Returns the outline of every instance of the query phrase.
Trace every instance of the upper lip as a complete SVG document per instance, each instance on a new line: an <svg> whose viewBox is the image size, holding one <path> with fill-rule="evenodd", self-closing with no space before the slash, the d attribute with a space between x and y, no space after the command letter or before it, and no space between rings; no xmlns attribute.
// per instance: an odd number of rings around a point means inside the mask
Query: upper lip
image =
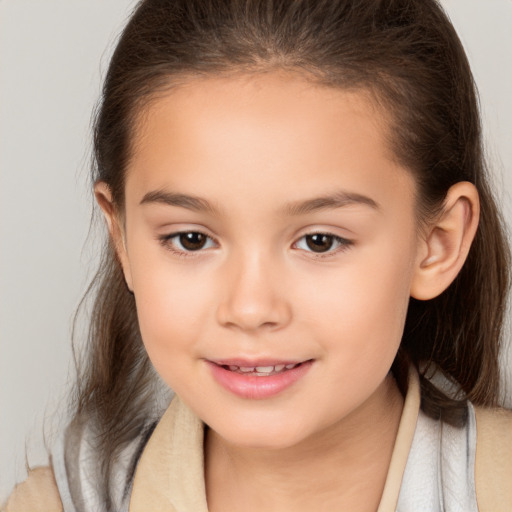
<svg viewBox="0 0 512 512"><path fill-rule="evenodd" d="M231 359L209 360L211 362L219 366L226 366L251 367L267 367L271 366L297 364L306 362L310 360L284 359L272 359L268 358L262 359L250 359L235 358Z"/></svg>

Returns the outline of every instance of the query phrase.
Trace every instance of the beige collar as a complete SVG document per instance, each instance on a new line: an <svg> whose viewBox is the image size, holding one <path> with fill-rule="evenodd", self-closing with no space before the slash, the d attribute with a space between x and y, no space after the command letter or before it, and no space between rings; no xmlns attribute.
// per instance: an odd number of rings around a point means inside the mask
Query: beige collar
<svg viewBox="0 0 512 512"><path fill-rule="evenodd" d="M203 450L204 425L177 396L166 411L147 444L137 466L130 503L129 512L161 511L172 512L208 512L205 493ZM420 402L420 391L418 375L412 368L409 377L408 390L386 481L378 512L395 512L402 480L408 456L414 435Z"/></svg>

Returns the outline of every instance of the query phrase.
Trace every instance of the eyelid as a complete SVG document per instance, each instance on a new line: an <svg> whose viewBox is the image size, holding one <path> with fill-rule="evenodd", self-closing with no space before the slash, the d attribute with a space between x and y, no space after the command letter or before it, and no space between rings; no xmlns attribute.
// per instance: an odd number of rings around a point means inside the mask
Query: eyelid
<svg viewBox="0 0 512 512"><path fill-rule="evenodd" d="M193 257L198 256L202 253L219 245L217 240L213 237L200 228L185 228L157 236L157 239L163 247L176 255L183 257ZM314 229L305 233L301 236L292 244L292 248L296 249L308 254L309 257L320 258L332 257L340 252L344 252L354 245L354 241L341 236L328 230L320 229ZM332 238L336 246L324 252L318 252L305 248L298 247L299 242L309 236L315 235L324 235ZM173 240L184 234L197 233L206 237L208 246L193 250L188 250L185 248L177 248Z"/></svg>
<svg viewBox="0 0 512 512"><path fill-rule="evenodd" d="M310 231L304 234L294 242L292 247L310 255L315 258L325 258L330 257L347 250L354 245L354 241L333 233L327 230L323 230L319 229ZM324 252L315 252L315 251L297 247L299 242L309 236L313 236L315 235L322 235L330 237L338 244L337 247Z"/></svg>
<svg viewBox="0 0 512 512"><path fill-rule="evenodd" d="M218 244L217 240L203 230L199 229L181 229L170 233L157 236L159 243L166 249L172 253L184 257L193 257L198 255L206 250L210 249L212 247L203 247L194 251L195 250L180 249L176 247L172 240L184 234L195 233L203 235L217 246Z"/></svg>

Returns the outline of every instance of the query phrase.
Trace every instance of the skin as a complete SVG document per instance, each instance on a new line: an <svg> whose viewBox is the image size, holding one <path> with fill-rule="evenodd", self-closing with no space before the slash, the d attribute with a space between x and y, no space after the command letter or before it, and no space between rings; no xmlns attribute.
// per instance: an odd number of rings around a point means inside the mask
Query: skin
<svg viewBox="0 0 512 512"><path fill-rule="evenodd" d="M135 295L141 332L148 354L161 377L209 427L205 443L207 495L210 511L239 510L377 510L404 402L389 371L399 346L410 295L426 300L444 291L462 266L476 229L479 200L472 184L459 183L449 191L444 214L422 231L415 222L416 188L412 174L397 163L387 146L387 119L363 92L347 92L315 85L298 76L275 72L263 75L193 80L155 100L141 118L127 175L124 212L117 212L105 183L96 184L96 195L104 212L130 288ZM221 386L213 376L208 361L243 360L313 361L308 371L290 387L270 398L254 399L237 396ZM209 237L203 249L186 252L176 232L200 232ZM305 236L317 233L333 235L333 246L323 254L312 251ZM310 200L344 194L344 201L312 209ZM201 198L201 208L195 203L170 204L169 193Z"/></svg>

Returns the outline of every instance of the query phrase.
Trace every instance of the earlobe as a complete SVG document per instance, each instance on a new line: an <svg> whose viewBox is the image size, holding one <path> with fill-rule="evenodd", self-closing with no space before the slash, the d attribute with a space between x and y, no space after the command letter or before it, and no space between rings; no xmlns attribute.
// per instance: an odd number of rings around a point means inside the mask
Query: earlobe
<svg viewBox="0 0 512 512"><path fill-rule="evenodd" d="M468 254L478 226L479 214L479 201L478 192L475 186L468 182L459 182L452 186L447 193L442 213L429 226L425 237L421 242L421 247L411 286L411 296L419 300L429 300L441 294L454 280L463 266Z"/></svg>
<svg viewBox="0 0 512 512"><path fill-rule="evenodd" d="M131 274L121 222L118 211L114 202L110 188L104 181L98 181L94 187L94 192L96 200L102 211L109 231L110 237L114 246L117 256L121 264L127 285L130 291L133 291Z"/></svg>

